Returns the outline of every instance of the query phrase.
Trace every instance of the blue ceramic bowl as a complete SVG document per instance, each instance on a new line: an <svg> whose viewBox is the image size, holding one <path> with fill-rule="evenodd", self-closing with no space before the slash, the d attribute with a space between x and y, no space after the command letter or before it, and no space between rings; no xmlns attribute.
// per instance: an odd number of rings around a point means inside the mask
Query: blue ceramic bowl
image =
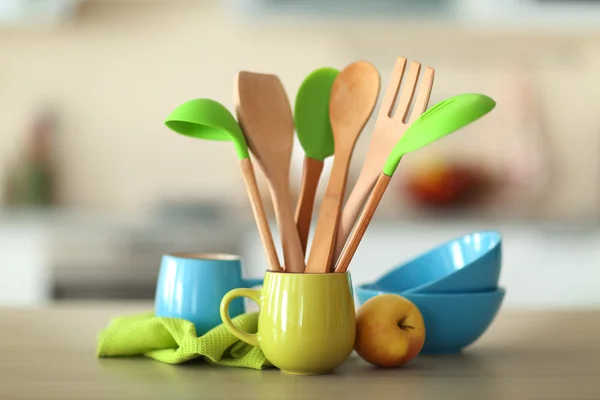
<svg viewBox="0 0 600 400"><path fill-rule="evenodd" d="M380 290L402 293L458 293L488 291L495 290L498 284L500 273L502 257L502 239L500 233L493 231L480 231L467 234L444 243L395 268L381 277L375 282Z"/></svg>
<svg viewBox="0 0 600 400"><path fill-rule="evenodd" d="M499 310L505 295L505 290L501 287L493 291L473 293L451 294L398 294L412 301L420 311L424 320L426 331L426 338L421 354L457 353L473 343L484 333L493 321ZM367 300L374 296L390 292L380 291L367 284L358 286L355 290L360 306Z"/></svg>

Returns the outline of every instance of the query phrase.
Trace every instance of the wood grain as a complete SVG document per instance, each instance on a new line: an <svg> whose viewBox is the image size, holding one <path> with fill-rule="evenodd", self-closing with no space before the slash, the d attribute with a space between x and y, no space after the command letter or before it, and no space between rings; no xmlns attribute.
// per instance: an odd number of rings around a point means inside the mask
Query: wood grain
<svg viewBox="0 0 600 400"><path fill-rule="evenodd" d="M284 270L281 267L279 259L274 243L272 235L261 199L251 159L247 158L239 160L247 192L259 234L266 256L270 270L280 272Z"/></svg>
<svg viewBox="0 0 600 400"><path fill-rule="evenodd" d="M313 211L316 193L324 165L324 161L305 156L304 160L301 184L295 215L296 224L302 248L303 253L306 254L307 243L309 234Z"/></svg>
<svg viewBox="0 0 600 400"><path fill-rule="evenodd" d="M152 302L108 302L104 303L68 303L39 308L3 308L0 313L0 399L96 400L129 399L157 400L172 399L235 399L254 400L299 398L305 400L340 397L349 400L408 398L412 400L531 400L600 400L600 340L600 310L519 310L503 309L488 330L476 343L461 354L437 356L420 356L400 369L380 369L372 367L354 356L331 375L312 377L293 377L282 375L276 368L262 371L215 366L202 362L192 362L182 365L167 365L143 357L104 359L95 358L97 333L114 317L152 310Z"/></svg>

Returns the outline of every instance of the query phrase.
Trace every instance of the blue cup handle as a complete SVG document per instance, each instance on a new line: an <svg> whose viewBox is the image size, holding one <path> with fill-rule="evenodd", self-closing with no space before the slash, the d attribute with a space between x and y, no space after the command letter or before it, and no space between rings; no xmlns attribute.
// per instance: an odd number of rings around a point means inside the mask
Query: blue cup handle
<svg viewBox="0 0 600 400"><path fill-rule="evenodd" d="M253 278L249 279L243 279L243 282L246 288L250 288L255 286L259 286L263 285L264 279L265 278Z"/></svg>

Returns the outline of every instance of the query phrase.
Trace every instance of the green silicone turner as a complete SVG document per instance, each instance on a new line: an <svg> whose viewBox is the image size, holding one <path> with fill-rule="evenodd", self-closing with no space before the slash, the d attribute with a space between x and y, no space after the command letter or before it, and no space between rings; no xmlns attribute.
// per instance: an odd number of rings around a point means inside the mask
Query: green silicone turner
<svg viewBox="0 0 600 400"><path fill-rule="evenodd" d="M177 107L168 117L165 121L165 125L173 131L183 135L201 139L220 141L232 141L240 162L243 176L253 213L266 254L270 270L275 271L282 271L279 261L258 188L254 171L249 155L247 141L238 123L231 113L222 104L210 99L202 98L188 101Z"/></svg>
<svg viewBox="0 0 600 400"><path fill-rule="evenodd" d="M462 94L447 99L437 104L424 113L410 126L399 140L391 152L381 173L360 215L356 225L349 238L335 266L335 272L345 272L349 265L366 230L401 159L405 154L415 151L479 119L495 108L496 102L489 97L481 94Z"/></svg>
<svg viewBox="0 0 600 400"><path fill-rule="evenodd" d="M333 155L334 147L334 139L329 117L329 100L334 80L339 75L339 70L333 68L325 67L314 71L305 78L298 91L295 102L294 115L294 121L298 138L304 150L305 154L300 193L296 207L295 217L297 230L299 234L303 252L306 252L307 243L316 192L323 167L325 159Z"/></svg>
<svg viewBox="0 0 600 400"><path fill-rule="evenodd" d="M492 110L496 104L494 100L487 96L480 94L461 94L442 101L422 114L407 130L397 143L390 154L383 169L383 173L389 176L393 175L402 157L406 154L421 148L477 120Z"/></svg>

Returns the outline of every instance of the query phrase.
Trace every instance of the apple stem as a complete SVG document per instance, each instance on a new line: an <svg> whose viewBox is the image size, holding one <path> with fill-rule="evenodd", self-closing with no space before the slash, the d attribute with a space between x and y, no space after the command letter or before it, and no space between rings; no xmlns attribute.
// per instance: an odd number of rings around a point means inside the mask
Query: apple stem
<svg viewBox="0 0 600 400"><path fill-rule="evenodd" d="M414 330L414 326L404 325L404 321L407 319L405 318L398 323L399 328L404 330L405 329L409 329Z"/></svg>

